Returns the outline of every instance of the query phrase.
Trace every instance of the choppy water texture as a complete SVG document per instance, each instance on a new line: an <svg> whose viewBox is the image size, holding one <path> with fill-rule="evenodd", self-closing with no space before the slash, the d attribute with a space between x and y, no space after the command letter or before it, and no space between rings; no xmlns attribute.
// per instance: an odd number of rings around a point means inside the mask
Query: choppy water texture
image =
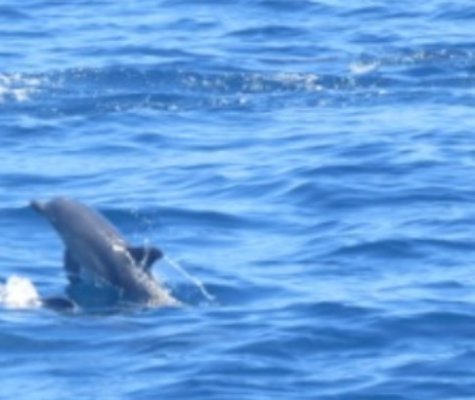
<svg viewBox="0 0 475 400"><path fill-rule="evenodd" d="M1 278L17 276L30 280L42 295L63 293L66 281L62 269L62 245L48 224L28 208L28 200L65 194L98 208L135 243L153 242L204 284L216 301L199 301L189 282L159 264L156 271L188 305L181 308L118 313L63 315L39 308L22 309L7 307L0 309L0 399L315 399L326 400L473 399L475 395L475 189L474 180L475 76L474 7L469 1L456 2L263 0L221 1L89 1L5 0L0 7L0 230Z"/></svg>

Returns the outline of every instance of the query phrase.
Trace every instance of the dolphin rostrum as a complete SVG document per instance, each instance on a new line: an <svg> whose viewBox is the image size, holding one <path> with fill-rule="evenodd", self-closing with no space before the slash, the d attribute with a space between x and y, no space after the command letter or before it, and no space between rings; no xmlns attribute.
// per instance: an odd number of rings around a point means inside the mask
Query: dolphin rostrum
<svg viewBox="0 0 475 400"><path fill-rule="evenodd" d="M61 237L66 248L64 255L64 266L71 285L87 285L97 287L107 287L117 293L118 298L121 302L148 306L175 305L179 303L157 281L153 276L151 270L152 264L164 255L157 247L136 247L130 246L120 233L105 217L77 201L63 197L59 197L47 202L32 201L31 206L49 221ZM62 300L52 299L53 306Z"/></svg>

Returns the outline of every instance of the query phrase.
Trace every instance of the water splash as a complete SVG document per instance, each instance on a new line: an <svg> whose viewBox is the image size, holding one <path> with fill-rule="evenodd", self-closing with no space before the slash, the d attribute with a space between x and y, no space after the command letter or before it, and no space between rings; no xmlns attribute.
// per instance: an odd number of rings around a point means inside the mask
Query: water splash
<svg viewBox="0 0 475 400"><path fill-rule="evenodd" d="M193 284L198 290L201 295L209 302L215 302L215 297L208 292L205 287L203 283L198 279L194 277L189 273L176 261L171 258L171 257L164 253L163 258L164 261L184 278ZM144 239L143 243L143 247L149 252L152 246L148 239ZM145 261L148 257L148 252L145 258L144 256ZM146 223L150 223L150 221L145 221Z"/></svg>
<svg viewBox="0 0 475 400"><path fill-rule="evenodd" d="M207 301L211 302L215 302L215 297L210 294L206 289L203 283L198 279L194 277L190 274L177 262L172 259L166 254L163 259L173 268L186 279L190 281L194 285L196 286L201 294Z"/></svg>
<svg viewBox="0 0 475 400"><path fill-rule="evenodd" d="M16 309L37 308L42 304L38 293L34 285L29 279L18 276L10 276L4 284L0 285L0 306L8 308Z"/></svg>

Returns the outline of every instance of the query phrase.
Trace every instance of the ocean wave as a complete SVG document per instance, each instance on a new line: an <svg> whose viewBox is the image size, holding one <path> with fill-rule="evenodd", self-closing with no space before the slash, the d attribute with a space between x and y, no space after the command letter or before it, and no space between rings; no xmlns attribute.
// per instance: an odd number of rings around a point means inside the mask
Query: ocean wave
<svg viewBox="0 0 475 400"><path fill-rule="evenodd" d="M26 103L33 100L43 103L39 107L46 112L61 115L85 114L107 112L122 112L135 109L153 109L173 112L197 109L221 110L272 109L278 107L306 107L355 104L367 101L379 103L403 96L424 96L427 91L448 86L462 90L474 82L468 71L474 56L471 50L444 51L427 49L397 56L371 57L350 62L347 74L333 75L319 71L317 64L313 72L285 71L268 72L247 70L215 70L198 72L183 65L172 66L162 65L139 68L130 66L99 68L82 68L34 74L0 74L0 101L4 104ZM407 86L408 79L413 81Z"/></svg>

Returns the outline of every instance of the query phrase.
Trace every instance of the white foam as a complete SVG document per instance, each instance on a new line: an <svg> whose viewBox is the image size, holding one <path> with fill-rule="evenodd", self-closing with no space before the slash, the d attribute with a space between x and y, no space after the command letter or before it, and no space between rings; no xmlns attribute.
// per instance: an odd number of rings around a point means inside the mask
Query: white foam
<svg viewBox="0 0 475 400"><path fill-rule="evenodd" d="M374 71L380 66L380 62L354 62L349 65L350 72L354 75L362 75L370 73Z"/></svg>
<svg viewBox="0 0 475 400"><path fill-rule="evenodd" d="M37 92L39 87L41 84L41 79L34 77L30 77L19 73L13 74L0 74L0 103L2 103L11 100L18 102L24 102L29 100L31 94Z"/></svg>
<svg viewBox="0 0 475 400"><path fill-rule="evenodd" d="M320 82L320 76L313 73L296 73L282 72L274 75L274 79L279 82L299 89L303 89L309 91L322 91L323 87Z"/></svg>
<svg viewBox="0 0 475 400"><path fill-rule="evenodd" d="M34 285L29 279L18 276L10 276L4 285L0 285L0 306L16 309L35 308L41 306L41 301L38 293Z"/></svg>

